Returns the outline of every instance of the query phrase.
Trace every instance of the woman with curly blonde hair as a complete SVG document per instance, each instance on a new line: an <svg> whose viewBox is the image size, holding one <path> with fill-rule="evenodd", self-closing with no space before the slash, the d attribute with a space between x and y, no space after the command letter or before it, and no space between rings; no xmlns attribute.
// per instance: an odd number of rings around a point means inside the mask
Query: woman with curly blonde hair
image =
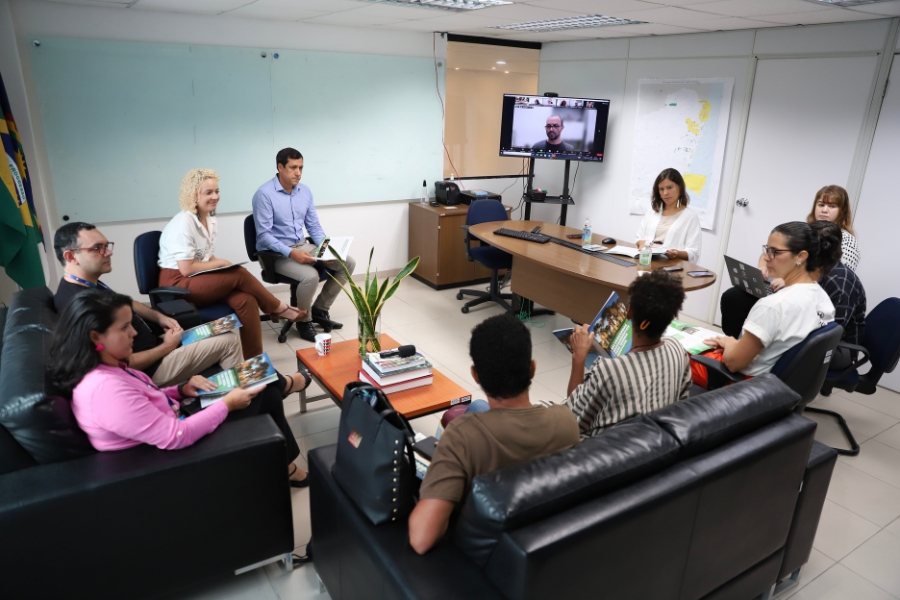
<svg viewBox="0 0 900 600"><path fill-rule="evenodd" d="M218 174L212 169L193 169L185 175L180 188L179 203L182 210L167 224L161 236L159 253L160 285L184 287L192 291L186 299L200 307L222 301L234 309L242 324L240 332L244 358L249 358L263 353L259 316L260 311L294 321L307 317L307 312L287 305L276 298L251 274L241 266L234 266L227 260L214 256L217 233L215 210L220 198ZM193 274L223 267L231 268L189 277Z"/></svg>

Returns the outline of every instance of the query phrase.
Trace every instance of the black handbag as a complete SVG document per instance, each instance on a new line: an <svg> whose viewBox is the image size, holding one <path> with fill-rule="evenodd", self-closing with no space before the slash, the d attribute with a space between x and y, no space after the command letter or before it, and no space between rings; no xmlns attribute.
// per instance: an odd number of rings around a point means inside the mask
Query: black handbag
<svg viewBox="0 0 900 600"><path fill-rule="evenodd" d="M413 454L414 433L406 418L395 411L385 395L373 386L359 382L352 382L346 385L343 397L335 463L332 468L332 474L337 483L363 513L376 525L405 518L413 507L420 482L415 475L415 462Z"/></svg>

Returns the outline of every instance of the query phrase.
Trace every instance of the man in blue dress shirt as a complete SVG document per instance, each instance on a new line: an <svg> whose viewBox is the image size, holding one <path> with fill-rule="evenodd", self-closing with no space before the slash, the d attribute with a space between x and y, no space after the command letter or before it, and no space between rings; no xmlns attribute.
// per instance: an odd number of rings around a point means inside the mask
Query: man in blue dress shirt
<svg viewBox="0 0 900 600"><path fill-rule="evenodd" d="M327 279L321 292L313 304L312 299L319 281L319 274L315 267L316 260L311 254L326 236L317 216L312 194L308 186L300 183L303 167L303 158L300 152L292 148L286 148L279 151L276 157L277 175L258 189L252 200L253 213L257 232L256 247L258 251L269 250L281 254L275 265L276 272L298 282L297 295L298 308L310 311L307 319L296 324L303 340L314 342L316 333L313 323L317 323L327 329L339 329L343 324L332 321L328 311L341 289L340 285L331 278ZM343 284L347 279L336 260L321 263ZM348 255L345 264L352 275L355 267L355 260ZM305 242L304 228L311 239L314 243Z"/></svg>

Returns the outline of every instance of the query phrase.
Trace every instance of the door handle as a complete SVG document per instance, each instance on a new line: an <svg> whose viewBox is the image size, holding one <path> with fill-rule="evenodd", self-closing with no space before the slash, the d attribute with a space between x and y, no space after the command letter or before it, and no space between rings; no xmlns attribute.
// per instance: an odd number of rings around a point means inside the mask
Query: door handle
<svg viewBox="0 0 900 600"><path fill-rule="evenodd" d="M745 198L740 198L736 200L736 205L740 207L746 207L749 205L749 201Z"/></svg>

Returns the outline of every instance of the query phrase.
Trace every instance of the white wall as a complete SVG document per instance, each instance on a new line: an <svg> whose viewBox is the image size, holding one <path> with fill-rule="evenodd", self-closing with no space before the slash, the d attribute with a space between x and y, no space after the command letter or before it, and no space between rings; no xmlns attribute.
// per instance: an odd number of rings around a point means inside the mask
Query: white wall
<svg viewBox="0 0 900 600"><path fill-rule="evenodd" d="M212 16L72 5L40 1L0 0L0 68L20 130L34 181L35 200L47 240L51 241L55 229L63 223L58 220L34 86L25 37L43 35L169 43L183 43L249 47L277 47L295 49L427 57L432 57L432 34L249 19L229 16ZM401 268L407 261L407 206L403 199L388 203L322 207L318 212L326 231L333 235L352 235L356 237L351 253L363 264L371 246L376 248L373 265L382 271ZM114 261L114 272L103 279L118 291L139 297L133 268L132 249L134 238L142 232L163 228L166 220L96 223L118 247ZM222 215L219 219L220 233L217 255L233 260L246 260L242 231L243 220L247 213ZM48 269L48 283L54 289L62 270L52 257ZM437 37L436 55L443 61L446 51L446 41ZM303 139L292 144L302 151ZM173 215L178 199L172 198Z"/></svg>
<svg viewBox="0 0 900 600"><path fill-rule="evenodd" d="M756 56L788 56L882 51L890 23L886 20L796 28L778 28L701 34L553 43L543 44L538 92L552 91L565 95L611 99L605 163L581 165L574 197L577 204L569 210L568 225L577 227L590 215L595 232L633 242L641 217L628 213L628 185L630 181L638 85L641 78L735 77L717 210L713 229L703 231L703 249L699 263L717 272L734 203L734 191L740 168L736 161L742 143L741 126L749 108L753 68ZM689 316L706 321L711 319L718 297L718 282L715 286L689 294L683 311ZM562 184L562 165L538 161L536 169L536 184L557 194ZM558 207L536 206L532 218L551 221L558 217Z"/></svg>

